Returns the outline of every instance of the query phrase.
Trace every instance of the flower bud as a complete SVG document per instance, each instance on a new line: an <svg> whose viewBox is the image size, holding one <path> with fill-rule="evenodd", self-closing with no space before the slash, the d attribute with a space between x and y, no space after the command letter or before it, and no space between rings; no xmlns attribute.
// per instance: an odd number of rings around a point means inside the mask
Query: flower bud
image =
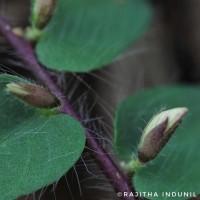
<svg viewBox="0 0 200 200"><path fill-rule="evenodd" d="M33 11L32 18L33 16L33 23L36 28L42 30L44 28L51 18L53 14L56 5L56 1L58 0L34 0Z"/></svg>
<svg viewBox="0 0 200 200"><path fill-rule="evenodd" d="M43 87L35 84L27 83L10 83L6 85L9 92L12 93L12 94L25 102L30 105L37 108L54 108L60 106L61 104L60 100L53 94L50 91Z"/></svg>
<svg viewBox="0 0 200 200"><path fill-rule="evenodd" d="M155 158L165 145L168 141L174 132L176 128L177 128L188 111L188 109L183 107L181 108L176 108L164 111L161 112L154 116L147 125L142 134L139 145L138 146L138 157L140 161L144 163L149 161Z"/></svg>

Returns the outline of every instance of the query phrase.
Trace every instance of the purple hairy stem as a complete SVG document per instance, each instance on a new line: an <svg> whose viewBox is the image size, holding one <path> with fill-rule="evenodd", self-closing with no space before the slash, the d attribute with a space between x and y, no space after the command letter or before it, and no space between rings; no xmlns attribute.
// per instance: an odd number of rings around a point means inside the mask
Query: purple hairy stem
<svg viewBox="0 0 200 200"><path fill-rule="evenodd" d="M93 155L96 160L101 168L103 172L111 183L116 192L121 192L134 193L134 189L131 184L129 179L120 168L116 163L112 157L104 150L94 137L93 138L89 130L88 125L83 123L78 113L74 109L67 97L65 97L61 90L53 80L51 79L49 71L40 65L35 54L33 46L27 41L14 35L10 26L2 19L0 19L0 32L11 46L16 52L18 56L19 56L26 67L32 74L55 94L61 98L63 105L60 112L69 115L77 119L81 123L85 130L87 140L87 144ZM132 196L128 197L125 197L122 195L121 199L128 200L135 200L136 198Z"/></svg>

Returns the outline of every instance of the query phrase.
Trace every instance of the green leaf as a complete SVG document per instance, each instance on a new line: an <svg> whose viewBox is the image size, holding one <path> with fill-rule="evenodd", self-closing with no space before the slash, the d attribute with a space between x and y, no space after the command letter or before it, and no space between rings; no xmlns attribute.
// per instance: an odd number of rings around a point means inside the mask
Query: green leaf
<svg viewBox="0 0 200 200"><path fill-rule="evenodd" d="M152 12L150 5L144 0L66 0L59 0L54 16L44 31L43 35L38 43L36 48L39 59L42 63L49 68L61 71L84 72L100 68L110 62L136 40L144 31L148 26Z"/></svg>
<svg viewBox="0 0 200 200"><path fill-rule="evenodd" d="M7 200L13 199L21 195L27 194L56 181L71 168L80 157L85 145L85 137L84 130L79 122L68 116L60 114L61 115L42 115L39 109L33 109L9 94L5 88L5 84L9 82L19 81L23 81L22 79L9 75L0 75L0 155L0 199Z"/></svg>
<svg viewBox="0 0 200 200"><path fill-rule="evenodd" d="M165 87L157 89L148 90L137 95L129 98L118 107L115 124L116 125L115 140L116 149L120 158L123 159L128 160L135 151L141 134L140 128L144 128L152 116L163 107L167 109L178 107L188 107L189 113L181 125L176 131L174 135L156 158L145 167L135 174L133 178L133 184L138 192L157 192L160 197L152 197L149 199L165 199L160 192L195 192L196 194L200 193L200 186L199 182L200 176L199 172L200 164L199 142L200 140L200 108L199 104L200 100L200 88L182 86L184 87L175 86L177 87ZM187 199L187 197L179 197L173 198L168 197L167 199Z"/></svg>

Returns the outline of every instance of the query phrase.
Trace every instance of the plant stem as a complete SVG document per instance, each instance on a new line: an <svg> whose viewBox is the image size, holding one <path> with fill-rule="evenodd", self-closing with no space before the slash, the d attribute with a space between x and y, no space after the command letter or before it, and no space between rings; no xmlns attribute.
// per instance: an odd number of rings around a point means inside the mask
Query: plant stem
<svg viewBox="0 0 200 200"><path fill-rule="evenodd" d="M73 108L68 99L64 95L56 84L53 82L47 69L43 68L39 63L36 58L34 50L32 46L29 42L22 39L14 35L9 25L2 19L0 19L0 32L4 37L10 44L25 65L28 70L40 81L54 93L62 99L63 105L60 112L70 115L78 120L84 127L87 139L87 144L89 148L92 151L93 155L99 164L102 170L113 186L116 192L123 192L134 193L134 188L132 187L129 179L115 162L113 158L106 152L91 134L87 125L88 124L83 124L81 119L79 115ZM121 197L121 199L131 200L135 200L135 197Z"/></svg>

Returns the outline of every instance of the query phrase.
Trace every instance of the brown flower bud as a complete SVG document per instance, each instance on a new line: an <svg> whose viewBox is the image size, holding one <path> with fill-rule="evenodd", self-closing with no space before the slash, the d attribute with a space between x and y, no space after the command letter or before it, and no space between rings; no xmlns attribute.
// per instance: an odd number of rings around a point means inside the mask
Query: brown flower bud
<svg viewBox="0 0 200 200"><path fill-rule="evenodd" d="M61 105L61 103L60 99L53 94L47 89L41 86L35 84L27 83L10 83L6 85L9 92L12 93L12 94L25 102L30 105L37 108L53 108L57 107Z"/></svg>
<svg viewBox="0 0 200 200"><path fill-rule="evenodd" d="M168 141L174 132L176 128L177 128L188 111L188 109L186 108L176 108L172 109L161 112L153 117L148 124L144 130L142 134L140 142L138 146L138 157L140 161L144 163L149 161L155 158L165 145Z"/></svg>
<svg viewBox="0 0 200 200"><path fill-rule="evenodd" d="M51 18L53 14L54 10L56 6L56 1L58 0L34 0L33 15L33 22L36 28L40 29L40 30L44 28Z"/></svg>

